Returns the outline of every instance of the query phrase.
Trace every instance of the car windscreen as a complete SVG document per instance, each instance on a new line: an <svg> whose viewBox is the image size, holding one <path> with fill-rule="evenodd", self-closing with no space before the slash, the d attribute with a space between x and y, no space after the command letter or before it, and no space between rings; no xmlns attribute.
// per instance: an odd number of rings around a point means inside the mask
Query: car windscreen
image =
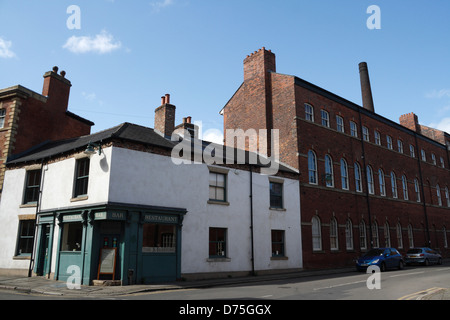
<svg viewBox="0 0 450 320"><path fill-rule="evenodd" d="M407 251L407 254L413 254L422 253L422 249L411 249Z"/></svg>
<svg viewBox="0 0 450 320"><path fill-rule="evenodd" d="M383 254L384 251L379 249L373 249L369 251L363 256L368 257L379 256Z"/></svg>

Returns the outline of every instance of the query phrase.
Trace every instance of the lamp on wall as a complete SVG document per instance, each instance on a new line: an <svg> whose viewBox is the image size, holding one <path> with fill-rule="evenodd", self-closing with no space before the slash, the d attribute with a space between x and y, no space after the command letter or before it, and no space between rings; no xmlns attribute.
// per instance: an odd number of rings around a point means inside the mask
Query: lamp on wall
<svg viewBox="0 0 450 320"><path fill-rule="evenodd" d="M101 144L100 144L89 142L87 146L85 151L84 152L85 154L90 156L96 153L95 149L97 146L98 150L98 154L101 155L102 151Z"/></svg>

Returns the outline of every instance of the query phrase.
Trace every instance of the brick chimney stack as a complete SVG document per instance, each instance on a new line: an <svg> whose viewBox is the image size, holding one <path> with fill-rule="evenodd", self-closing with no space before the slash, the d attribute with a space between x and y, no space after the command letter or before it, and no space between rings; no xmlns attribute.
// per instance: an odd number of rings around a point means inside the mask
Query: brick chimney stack
<svg viewBox="0 0 450 320"><path fill-rule="evenodd" d="M255 51L244 59L244 81L258 76L263 76L270 72L276 72L276 65L275 54L270 51L272 50L267 50L263 47L257 51Z"/></svg>
<svg viewBox="0 0 450 320"><path fill-rule="evenodd" d="M421 133L421 127L418 120L418 116L415 114L411 112L412 113L405 114L400 116L399 120L401 125L405 127L418 133Z"/></svg>
<svg viewBox="0 0 450 320"><path fill-rule="evenodd" d="M373 112L374 112L374 106L372 92L370 82L369 74L367 64L366 62L361 62L359 65L360 78L361 86L362 97L363 107L364 108Z"/></svg>
<svg viewBox="0 0 450 320"><path fill-rule="evenodd" d="M161 106L155 109L154 130L158 133L165 137L170 138L175 128L175 111L176 107L170 103L170 95L166 94L165 96L161 97Z"/></svg>
<svg viewBox="0 0 450 320"><path fill-rule="evenodd" d="M53 71L49 71L44 74L44 82L43 86L42 95L48 97L49 100L51 100L52 105L57 105L59 110L66 112L68 107L71 84L69 80L65 78L66 72L62 71L58 75L58 67L53 67Z"/></svg>

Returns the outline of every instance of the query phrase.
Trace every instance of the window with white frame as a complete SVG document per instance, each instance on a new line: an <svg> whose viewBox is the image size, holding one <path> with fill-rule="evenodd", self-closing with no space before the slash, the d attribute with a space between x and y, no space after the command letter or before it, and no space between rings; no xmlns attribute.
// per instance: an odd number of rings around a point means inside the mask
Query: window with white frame
<svg viewBox="0 0 450 320"><path fill-rule="evenodd" d="M351 136L356 137L358 137L357 128L357 126L355 122L351 121L350 122L350 132Z"/></svg>
<svg viewBox="0 0 450 320"><path fill-rule="evenodd" d="M348 173L348 169L347 162L346 163L345 159L341 159L340 163L341 175L341 185L342 189L347 190L349 189Z"/></svg>
<svg viewBox="0 0 450 320"><path fill-rule="evenodd" d="M422 149L421 152L421 157L422 161L426 162L426 155L425 150Z"/></svg>
<svg viewBox="0 0 450 320"><path fill-rule="evenodd" d="M285 231L283 230L271 230L272 251L272 257L284 257L285 255Z"/></svg>
<svg viewBox="0 0 450 320"><path fill-rule="evenodd" d="M414 247L414 239L413 228L411 224L409 224L407 229L408 233L409 247L412 248Z"/></svg>
<svg viewBox="0 0 450 320"><path fill-rule="evenodd" d="M352 223L350 219L347 219L346 224L345 230L346 238L346 249L349 250L353 250L354 247L353 242L353 228Z"/></svg>
<svg viewBox="0 0 450 320"><path fill-rule="evenodd" d="M74 192L73 196L74 198L86 196L88 193L89 171L90 163L90 159L88 158L81 158L76 161L75 181L74 186Z"/></svg>
<svg viewBox="0 0 450 320"><path fill-rule="evenodd" d="M450 201L449 190L447 186L445 188L445 195L447 206L448 207L450 207Z"/></svg>
<svg viewBox="0 0 450 320"><path fill-rule="evenodd" d="M390 232L390 227L388 222L386 220L385 224L384 229L385 247L391 247Z"/></svg>
<svg viewBox="0 0 450 320"><path fill-rule="evenodd" d="M410 156L414 158L415 158L415 150L414 146L410 144L409 146L410 152Z"/></svg>
<svg viewBox="0 0 450 320"><path fill-rule="evenodd" d="M367 127L363 126L362 129L363 137L364 141L369 141L369 129Z"/></svg>
<svg viewBox="0 0 450 320"><path fill-rule="evenodd" d="M436 187L437 198L438 200L438 205L441 206L442 206L442 202L441 193L440 187L438 184Z"/></svg>
<svg viewBox="0 0 450 320"><path fill-rule="evenodd" d="M444 225L443 230L444 246L444 248L448 248L448 244L447 235L446 228Z"/></svg>
<svg viewBox="0 0 450 320"><path fill-rule="evenodd" d="M385 180L384 171L381 169L379 169L378 173L379 183L380 195L382 196L386 196Z"/></svg>
<svg viewBox="0 0 450 320"><path fill-rule="evenodd" d="M326 127L330 127L329 114L328 112L322 109L321 112L322 125Z"/></svg>
<svg viewBox="0 0 450 320"><path fill-rule="evenodd" d="M381 145L381 136L379 132L377 131L375 131L374 134L375 144L380 145Z"/></svg>
<svg viewBox="0 0 450 320"><path fill-rule="evenodd" d="M333 167L333 163L331 158L329 155L325 155L325 183L327 187L334 187L334 182Z"/></svg>
<svg viewBox="0 0 450 320"><path fill-rule="evenodd" d="M305 119L309 121L314 122L314 111L313 107L309 104L305 104Z"/></svg>
<svg viewBox="0 0 450 320"><path fill-rule="evenodd" d="M394 198L398 198L397 187L397 185L396 176L394 172L391 172L391 185L392 197Z"/></svg>
<svg viewBox="0 0 450 320"><path fill-rule="evenodd" d="M401 224L398 221L396 228L397 243L397 247L400 249L404 248L403 247L402 232Z"/></svg>
<svg viewBox="0 0 450 320"><path fill-rule="evenodd" d="M355 183L356 191L358 192L362 192L362 188L361 173L361 168L359 164L360 163L355 162L354 165Z"/></svg>
<svg viewBox="0 0 450 320"><path fill-rule="evenodd" d="M443 157L440 157L440 164L441 168L445 168L444 160Z"/></svg>
<svg viewBox="0 0 450 320"><path fill-rule="evenodd" d="M333 250L338 250L338 224L336 218L333 217L330 222L330 249Z"/></svg>
<svg viewBox="0 0 450 320"><path fill-rule="evenodd" d="M366 250L367 248L367 244L366 227L365 222L362 220L359 225L359 230L360 248L362 250Z"/></svg>
<svg viewBox="0 0 450 320"><path fill-rule="evenodd" d="M322 246L321 227L321 223L318 217L314 216L311 221L312 225L312 239L313 251L320 251L322 250Z"/></svg>
<svg viewBox="0 0 450 320"><path fill-rule="evenodd" d="M308 153L308 167L309 183L312 184L317 184L317 160L316 156L314 152L310 150Z"/></svg>
<svg viewBox="0 0 450 320"><path fill-rule="evenodd" d="M393 149L392 138L391 136L387 135L386 137L387 145L388 149L392 149L391 150Z"/></svg>
<svg viewBox="0 0 450 320"><path fill-rule="evenodd" d="M344 121L342 117L337 115L336 118L337 127L337 131L341 132L343 133L345 129L344 128Z"/></svg>
<svg viewBox="0 0 450 320"><path fill-rule="evenodd" d="M226 174L215 172L210 171L209 174L209 200L214 201L218 201L225 202L227 201L226 196Z"/></svg>
<svg viewBox="0 0 450 320"><path fill-rule="evenodd" d="M0 109L0 129L3 128L4 128L5 124L6 110L7 109Z"/></svg>
<svg viewBox="0 0 450 320"><path fill-rule="evenodd" d="M435 165L436 165L436 157L434 153L432 153L431 156L432 160L432 164Z"/></svg>
<svg viewBox="0 0 450 320"><path fill-rule="evenodd" d="M403 142L401 140L397 140L398 151L399 153L403 153Z"/></svg>
<svg viewBox="0 0 450 320"><path fill-rule="evenodd" d="M408 190L408 186L406 177L404 174L402 177L402 182L403 198L405 200L409 200Z"/></svg>
<svg viewBox="0 0 450 320"><path fill-rule="evenodd" d="M374 194L375 192L374 186L373 171L371 167L369 166L368 165L366 169L367 171L367 176L368 190L369 194Z"/></svg>
<svg viewBox="0 0 450 320"><path fill-rule="evenodd" d="M378 229L378 225L376 221L373 221L372 228L372 244L374 248L379 248L379 238Z"/></svg>
<svg viewBox="0 0 450 320"><path fill-rule="evenodd" d="M416 201L419 202L421 201L420 194L420 188L418 179L415 179L414 181L415 191L416 197Z"/></svg>

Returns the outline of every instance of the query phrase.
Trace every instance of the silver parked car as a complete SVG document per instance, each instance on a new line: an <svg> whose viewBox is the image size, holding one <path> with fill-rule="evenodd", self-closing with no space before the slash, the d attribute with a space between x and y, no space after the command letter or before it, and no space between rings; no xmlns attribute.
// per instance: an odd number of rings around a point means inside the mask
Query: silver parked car
<svg viewBox="0 0 450 320"><path fill-rule="evenodd" d="M442 264L442 256L437 252L436 251L426 247L419 247L417 248L413 248L408 250L406 254L404 259L406 264L417 264L415 263L421 264L428 265L432 263L441 264Z"/></svg>

